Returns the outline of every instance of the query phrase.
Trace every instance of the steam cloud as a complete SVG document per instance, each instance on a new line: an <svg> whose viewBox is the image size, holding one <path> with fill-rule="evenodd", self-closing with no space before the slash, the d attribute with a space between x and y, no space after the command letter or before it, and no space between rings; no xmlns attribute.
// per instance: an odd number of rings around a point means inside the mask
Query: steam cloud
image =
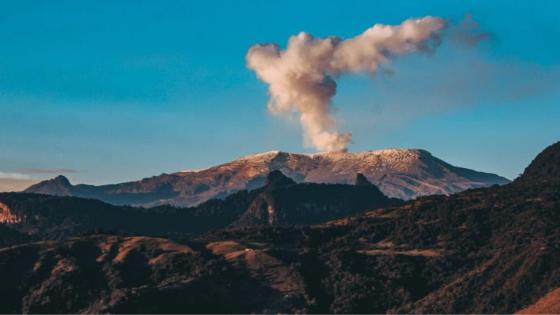
<svg viewBox="0 0 560 315"><path fill-rule="evenodd" d="M363 72L375 74L380 65L388 63L396 56L419 51L432 51L440 43L441 31L447 26L444 19L428 16L423 18L406 20L399 25L392 26L377 24L356 37L343 39L337 37L315 38L310 34L303 32L289 39L287 49L282 52L276 44L253 45L246 55L248 67L256 72L258 77L269 85L270 100L267 106L272 113L286 115L297 113L304 131L305 142L321 151L333 151L346 150L348 144L351 140L351 133L338 133L335 121L330 113L332 97L336 94L336 80L341 74Z"/></svg>

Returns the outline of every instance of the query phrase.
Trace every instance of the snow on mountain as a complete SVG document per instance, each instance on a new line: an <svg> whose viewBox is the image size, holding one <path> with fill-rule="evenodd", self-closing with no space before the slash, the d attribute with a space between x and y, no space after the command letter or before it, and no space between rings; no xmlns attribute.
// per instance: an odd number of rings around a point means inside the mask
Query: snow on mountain
<svg viewBox="0 0 560 315"><path fill-rule="evenodd" d="M254 189L263 185L267 174L274 170L279 170L297 182L336 183L353 183L357 173L361 173L387 196L405 199L434 194L450 194L468 189L508 183L508 179L495 175L453 166L433 156L428 151L417 149L385 149L365 152L335 152L308 154L299 154L276 151L272 151L250 155L216 166L201 170L194 170L156 176L138 181L104 186L76 185L65 189L70 195L95 198L114 204L128 204L144 206L167 204L182 206L191 206L213 198L221 198L233 192L244 189ZM27 192L39 192L48 194L53 180L39 183L27 189ZM60 186L55 191L60 192Z"/></svg>

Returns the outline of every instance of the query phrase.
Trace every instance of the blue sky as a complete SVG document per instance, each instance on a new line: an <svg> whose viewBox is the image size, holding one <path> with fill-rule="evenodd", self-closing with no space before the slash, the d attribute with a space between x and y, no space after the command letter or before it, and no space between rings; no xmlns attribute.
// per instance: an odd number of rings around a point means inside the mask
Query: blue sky
<svg viewBox="0 0 560 315"><path fill-rule="evenodd" d="M73 181L99 184L126 181L167 172L205 167L252 153L276 149L294 152L312 152L302 142L300 126L296 122L269 114L266 107L267 89L245 65L245 53L255 43L274 42L284 46L289 36L305 31L318 36L354 37L375 23L397 24L408 18L432 15L458 21L467 13L472 14L482 30L492 33L492 38L473 48L460 47L445 42L433 56L416 55L398 59L389 67L393 74L380 73L372 80L364 75L341 78L333 103L340 130L354 133L350 151L398 147L423 148L452 164L500 174L510 178L516 177L540 150L560 138L560 21L557 17L559 1L331 1L173 1L124 1L1 1L0 17L0 177L30 180L48 178L62 172Z"/></svg>

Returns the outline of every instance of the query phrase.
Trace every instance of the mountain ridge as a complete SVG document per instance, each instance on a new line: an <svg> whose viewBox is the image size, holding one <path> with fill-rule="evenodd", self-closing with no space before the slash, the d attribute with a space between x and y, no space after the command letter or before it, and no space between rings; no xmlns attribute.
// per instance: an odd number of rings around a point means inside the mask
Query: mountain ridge
<svg viewBox="0 0 560 315"><path fill-rule="evenodd" d="M438 195L420 197L407 202L355 213L344 217L309 225L248 224L240 227L232 226L186 238L162 238L145 235L125 235L106 233L89 234L45 242L27 242L14 235L14 245L0 248L0 294L5 302L0 305L1 313L183 313L187 312L208 313L261 313L436 314L474 314L553 311L560 304L557 291L560 287L560 185L558 169L560 162L560 143L556 143L539 154L517 180L507 185L472 189L448 196ZM278 171L268 175L269 192L266 187L237 193L229 197L247 200L243 194L261 197L277 211L290 215L296 208L293 203L284 208L278 199L287 189L325 186L334 187L344 185L299 184L287 179ZM354 189L374 189L357 174ZM328 203L342 199L322 191ZM304 205L292 190L289 195L296 205ZM32 197L71 200L75 198L33 195ZM269 209L256 204L253 218L258 220L258 209ZM2 200L15 212L17 204ZM57 214L61 210L59 204L53 204ZM311 190L303 195L311 201ZM130 208L135 211L149 211L141 208ZM5 194L14 197L22 196L17 194Z"/></svg>
<svg viewBox="0 0 560 315"><path fill-rule="evenodd" d="M264 225L293 225L318 223L357 213L361 211L400 204L402 200L386 197L373 183L366 184L360 174L356 175L356 185L337 184L298 183L286 176L276 169L267 175L265 186L252 190L244 190L236 192L223 199L212 199L190 208L178 208L166 205L147 208L112 205L96 199L70 196L59 196L30 193L0 193L0 223L36 239L58 239L94 230L115 231L133 234L152 235L194 235L230 226L241 227ZM64 182L63 178L58 177L56 181Z"/></svg>
<svg viewBox="0 0 560 315"><path fill-rule="evenodd" d="M454 166L421 149L402 149L392 148L359 152L336 152L305 154L271 151L245 156L235 160L201 170L184 171L145 178L141 180L116 184L96 186L83 184L75 185L66 185L63 179L43 181L28 188L25 192L75 196L99 199L112 204L142 206L154 206L166 204L177 206L193 206L214 198L222 198L236 191L262 187L269 172L279 170L297 182L332 183L353 183L355 174L360 173L379 188L387 196L406 200L425 195L438 194L450 194L468 189L508 183L508 179L496 175Z"/></svg>

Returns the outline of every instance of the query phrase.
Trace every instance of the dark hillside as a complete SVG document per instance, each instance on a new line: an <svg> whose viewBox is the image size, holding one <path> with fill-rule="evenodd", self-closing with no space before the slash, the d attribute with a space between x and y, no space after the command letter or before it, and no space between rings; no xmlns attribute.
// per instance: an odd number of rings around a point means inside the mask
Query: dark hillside
<svg viewBox="0 0 560 315"><path fill-rule="evenodd" d="M235 204L243 217L253 218L249 225L231 226L194 236L174 235L175 241L153 237L124 237L104 234L81 236L59 241L29 243L0 249L0 293L3 296L0 312L158 313L511 313L522 311L557 310L560 284L560 187L557 166L560 165L560 142L545 149L513 184L469 190L454 195L424 197L401 204L354 214L314 225L291 225L282 222L301 222L301 215L313 214L323 218L322 207L339 201L336 193L349 188L327 185L329 196L319 200L313 190L321 187L298 185L274 172L269 181L270 187L238 195ZM241 212L246 206L252 210L251 202L267 202L266 212ZM274 215L255 225L258 213L265 214L271 209ZM215 201L206 211L219 213L221 201ZM166 208L148 210L162 213L175 213L183 210ZM359 185L354 187L367 190L370 185L358 178ZM308 202L316 206L304 207Z"/></svg>

